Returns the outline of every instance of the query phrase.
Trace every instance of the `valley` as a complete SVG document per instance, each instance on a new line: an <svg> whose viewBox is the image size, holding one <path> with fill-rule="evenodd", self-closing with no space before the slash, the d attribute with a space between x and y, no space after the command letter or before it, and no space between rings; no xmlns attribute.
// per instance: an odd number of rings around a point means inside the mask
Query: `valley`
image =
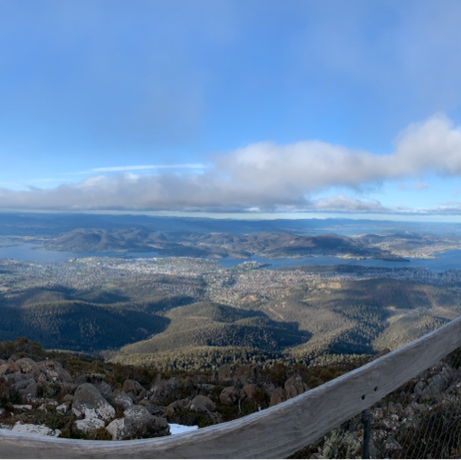
<svg viewBox="0 0 461 460"><path fill-rule="evenodd" d="M327 365L331 362L347 362L361 356L369 357L399 347L456 317L461 313L461 269L429 270L423 263L419 268L413 261L431 260L437 253L461 248L458 227L448 226L339 220L297 220L251 221L106 215L2 214L0 244L8 249L10 256L0 260L0 340L13 340L24 335L47 348L96 355L115 363L149 366L162 369L211 370L227 363L250 362L264 366L284 364ZM302 265L307 260L321 261L325 256L336 257L334 265ZM377 259L391 264L386 266L365 266L358 262ZM43 255L33 261L27 259L29 253ZM289 266L277 265L276 260L294 262ZM264 257L263 263L250 257ZM21 258L12 258L16 250Z"/></svg>
<svg viewBox="0 0 461 460"><path fill-rule="evenodd" d="M461 272L456 271L436 273L428 270L367 268L358 266L321 267L307 266L272 270L255 263L243 263L229 269L212 260L186 257L132 259L108 257L90 257L55 263L42 264L4 259L0 261L0 309L2 317L0 333L3 340L11 340L24 335L47 348L101 354L114 362L170 368L210 369L228 362L250 360L270 366L278 361L325 364L330 360L345 360L358 355L373 355L385 349L394 349L458 316L461 311Z"/></svg>

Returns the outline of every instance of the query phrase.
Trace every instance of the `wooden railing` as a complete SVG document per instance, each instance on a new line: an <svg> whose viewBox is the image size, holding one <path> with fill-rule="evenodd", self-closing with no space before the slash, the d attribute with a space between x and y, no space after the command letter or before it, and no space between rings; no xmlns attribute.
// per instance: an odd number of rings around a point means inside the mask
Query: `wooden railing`
<svg viewBox="0 0 461 460"><path fill-rule="evenodd" d="M88 441L56 438L18 433L7 430L0 430L0 458L284 458L319 438L345 421L369 407L406 382L434 364L461 345L461 316L438 329L360 368L276 406L230 422L220 424L183 434L159 438L125 441Z"/></svg>

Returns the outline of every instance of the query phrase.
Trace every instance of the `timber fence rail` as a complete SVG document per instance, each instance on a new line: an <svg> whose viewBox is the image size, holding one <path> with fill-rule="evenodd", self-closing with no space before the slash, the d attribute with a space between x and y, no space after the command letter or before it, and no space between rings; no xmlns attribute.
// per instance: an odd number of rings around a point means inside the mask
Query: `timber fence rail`
<svg viewBox="0 0 461 460"><path fill-rule="evenodd" d="M192 432L167 437L127 441L89 441L47 437L0 430L0 458L286 458L308 445L317 441L353 417L360 423L360 414L388 395L438 362L461 345L461 316L451 322L424 336L353 371L276 406L233 421L212 426Z"/></svg>

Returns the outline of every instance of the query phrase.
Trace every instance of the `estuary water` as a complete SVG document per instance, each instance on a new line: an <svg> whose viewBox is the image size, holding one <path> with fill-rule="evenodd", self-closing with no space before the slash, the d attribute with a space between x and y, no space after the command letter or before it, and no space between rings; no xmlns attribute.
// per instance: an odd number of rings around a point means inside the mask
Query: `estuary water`
<svg viewBox="0 0 461 460"><path fill-rule="evenodd" d="M461 250L452 250L441 254L437 254L435 259L411 259L407 262L389 261L374 259L345 259L332 256L318 256L298 258L267 259L255 256L248 259L237 259L227 258L215 260L225 267L231 267L241 264L246 261L251 261L267 265L267 268L280 268L304 265L320 265L324 266L347 265L354 265L366 267L395 268L412 268L429 269L435 272L440 272L454 269L461 270ZM86 252L82 253L36 249L30 244L23 244L18 246L0 247L0 258L15 259L40 263L64 262L70 259L90 257L120 257L135 258L170 257L153 252L129 252L125 253L117 252Z"/></svg>

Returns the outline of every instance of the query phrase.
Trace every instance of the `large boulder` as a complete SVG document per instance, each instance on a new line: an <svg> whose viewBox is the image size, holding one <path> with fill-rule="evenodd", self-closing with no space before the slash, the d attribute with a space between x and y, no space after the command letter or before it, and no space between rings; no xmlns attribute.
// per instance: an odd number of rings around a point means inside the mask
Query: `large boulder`
<svg viewBox="0 0 461 460"><path fill-rule="evenodd" d="M181 399L183 400L178 400L173 402L166 407L163 413L164 417L170 417L176 412L185 410L189 410L190 406L190 401L187 399Z"/></svg>
<svg viewBox="0 0 461 460"><path fill-rule="evenodd" d="M190 408L191 411L202 412L213 412L216 408L215 404L211 400L211 399L207 397L202 395L198 395L191 401Z"/></svg>
<svg viewBox="0 0 461 460"><path fill-rule="evenodd" d="M108 383L103 380L98 382L93 383L93 384L107 401L112 402L112 392L113 394L112 388Z"/></svg>
<svg viewBox="0 0 461 460"><path fill-rule="evenodd" d="M235 404L239 399L240 394L239 390L234 387L235 386L231 386L223 389L219 397L221 404L226 405L230 405L228 406Z"/></svg>
<svg viewBox="0 0 461 460"><path fill-rule="evenodd" d="M112 436L113 440L118 440L140 438L147 438L166 435L170 434L169 426L167 420L161 417L152 416L145 407L137 405L131 407L125 411L125 417L123 418L114 420L107 426L107 430Z"/></svg>
<svg viewBox="0 0 461 460"><path fill-rule="evenodd" d="M305 392L309 388L303 381L299 374L295 373L285 382L284 387L287 400L288 399L295 397Z"/></svg>
<svg viewBox="0 0 461 460"><path fill-rule="evenodd" d="M259 374L258 369L256 365L239 365L235 372L234 381L240 382L244 385L248 383L253 383L258 380Z"/></svg>
<svg viewBox="0 0 461 460"><path fill-rule="evenodd" d="M124 408L125 409L127 409L133 405L133 401L130 395L129 395L123 391L118 389L117 389L113 392L112 397L112 399L113 403L118 405Z"/></svg>
<svg viewBox="0 0 461 460"><path fill-rule="evenodd" d="M217 380L220 382L230 382L232 379L231 369L229 365L228 364L224 364L219 368L217 376Z"/></svg>
<svg viewBox="0 0 461 460"><path fill-rule="evenodd" d="M8 360L9 372L12 373L20 372L20 368L15 364L15 362L11 359Z"/></svg>
<svg viewBox="0 0 461 460"><path fill-rule="evenodd" d="M76 417L94 418L95 417L105 421L107 421L115 417L115 410L93 385L89 383L86 383L79 386L75 392L72 407L72 411Z"/></svg>
<svg viewBox="0 0 461 460"><path fill-rule="evenodd" d="M283 402L286 400L285 390L281 388L277 388L272 392L270 400L270 407L274 406Z"/></svg>
<svg viewBox="0 0 461 460"><path fill-rule="evenodd" d="M138 382L134 380L128 379L124 381L122 390L126 393L132 393L133 395L137 395L143 391L144 391L144 389L139 382Z"/></svg>
<svg viewBox="0 0 461 460"><path fill-rule="evenodd" d="M37 363L38 368L37 374L35 378L38 383L46 384L55 383L61 386L65 390L69 391L73 391L77 386L74 380L71 376L68 371L66 371L60 363L52 360L46 360Z"/></svg>
<svg viewBox="0 0 461 460"><path fill-rule="evenodd" d="M2 376L8 373L9 373L9 364L6 362L2 362L4 363L0 363L0 376Z"/></svg>
<svg viewBox="0 0 461 460"><path fill-rule="evenodd" d="M24 373L31 374L35 375L39 373L39 367L37 363L31 359L29 358L21 358L15 362L16 366L18 366L21 372Z"/></svg>
<svg viewBox="0 0 461 460"><path fill-rule="evenodd" d="M241 391L240 398L241 399L243 400L248 399L252 399L254 396L258 388L256 384L249 383L249 384L244 385Z"/></svg>
<svg viewBox="0 0 461 460"><path fill-rule="evenodd" d="M85 433L90 433L95 431L101 428L104 428L105 424L104 421L99 418L93 413L88 413L86 417L83 419L75 421L74 424L77 429Z"/></svg>

